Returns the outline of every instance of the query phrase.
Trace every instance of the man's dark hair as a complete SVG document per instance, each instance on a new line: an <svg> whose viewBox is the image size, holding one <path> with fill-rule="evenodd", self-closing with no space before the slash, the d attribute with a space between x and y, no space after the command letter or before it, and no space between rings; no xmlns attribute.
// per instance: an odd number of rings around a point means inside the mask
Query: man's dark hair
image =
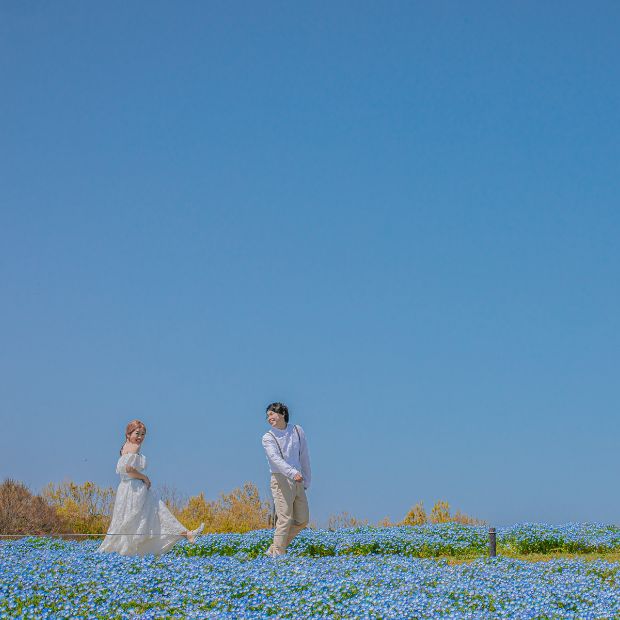
<svg viewBox="0 0 620 620"><path fill-rule="evenodd" d="M271 411L284 416L285 421L287 424L289 420L289 416L288 407L284 404L279 402L275 402L268 405L266 411L266 415Z"/></svg>

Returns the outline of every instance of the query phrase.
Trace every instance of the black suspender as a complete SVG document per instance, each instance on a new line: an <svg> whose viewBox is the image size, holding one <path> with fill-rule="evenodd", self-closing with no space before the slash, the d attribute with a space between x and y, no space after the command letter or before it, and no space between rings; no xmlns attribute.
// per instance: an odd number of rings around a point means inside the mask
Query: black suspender
<svg viewBox="0 0 620 620"><path fill-rule="evenodd" d="M294 425L294 428L298 437L299 453L299 459L301 463L301 439L299 431L297 425ZM274 433L271 431L269 431L269 435L270 433L274 439L276 443L281 456L284 461L284 457L283 452L280 445L278 440Z"/></svg>

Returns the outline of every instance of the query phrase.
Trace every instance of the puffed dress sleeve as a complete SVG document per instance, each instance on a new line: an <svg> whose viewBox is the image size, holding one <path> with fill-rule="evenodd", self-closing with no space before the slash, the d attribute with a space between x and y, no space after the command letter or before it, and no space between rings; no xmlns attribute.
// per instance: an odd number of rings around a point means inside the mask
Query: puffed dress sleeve
<svg viewBox="0 0 620 620"><path fill-rule="evenodd" d="M121 456L117 462L116 473L120 475L127 473L127 467L132 467L136 469L143 469L143 462L142 455L135 453L133 454L126 454Z"/></svg>

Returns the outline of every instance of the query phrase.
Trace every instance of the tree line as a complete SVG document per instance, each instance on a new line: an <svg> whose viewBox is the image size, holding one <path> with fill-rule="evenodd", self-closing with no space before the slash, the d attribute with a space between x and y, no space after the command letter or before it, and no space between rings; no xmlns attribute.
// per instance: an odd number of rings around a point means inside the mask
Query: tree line
<svg viewBox="0 0 620 620"><path fill-rule="evenodd" d="M26 485L16 480L6 479L0 486L0 536L29 534L38 535L105 534L110 524L115 492L112 487L102 487L89 481L80 484L70 481L48 484L39 495L31 492ZM158 488L159 495L176 517L189 528L194 528L204 521L207 533L243 532L272 527L274 523L273 503L262 498L255 484L248 482L213 500L207 499L203 492L185 499L175 488L164 486ZM484 524L482 520L476 519L457 511L453 514L448 503L440 500L436 502L428 515L422 502L418 502L400 521L393 522L387 517L375 525L379 527L433 523L455 522L467 524ZM367 519L360 519L346 512L329 516L327 524L329 530L370 525Z"/></svg>

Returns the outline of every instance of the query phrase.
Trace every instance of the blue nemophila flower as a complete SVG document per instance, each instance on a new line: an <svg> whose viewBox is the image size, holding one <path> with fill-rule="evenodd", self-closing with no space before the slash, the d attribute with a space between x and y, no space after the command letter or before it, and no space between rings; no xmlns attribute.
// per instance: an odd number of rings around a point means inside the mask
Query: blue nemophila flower
<svg viewBox="0 0 620 620"><path fill-rule="evenodd" d="M268 558L257 552L271 539L270 531L208 536L199 544L202 553L193 554L194 547L180 547L178 552L161 557L130 558L111 554L96 554L96 541L82 543L31 539L0 543L0 618L280 618L453 618L457 619L514 618L591 618L614 617L620 614L620 565L604 561L556 560L535 563L499 558L481 558L457 566L423 556L481 553L486 545L486 529L451 524L439 526L343 530L336 532L306 531L295 540L288 558ZM497 533L500 544L517 549L568 548L607 550L620 547L617 528L598 525L549 526L537 524L504 528Z"/></svg>

